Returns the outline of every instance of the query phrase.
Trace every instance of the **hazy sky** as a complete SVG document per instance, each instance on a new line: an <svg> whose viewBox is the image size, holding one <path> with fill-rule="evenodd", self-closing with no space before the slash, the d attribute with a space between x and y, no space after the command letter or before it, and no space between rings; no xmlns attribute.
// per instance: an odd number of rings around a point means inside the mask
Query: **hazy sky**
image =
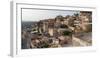
<svg viewBox="0 0 100 58"><path fill-rule="evenodd" d="M37 21L45 19L54 18L58 15L66 16L67 15L73 15L74 13L78 13L78 11L69 11L65 10L67 11L55 10L46 10L32 9L22 9L22 21Z"/></svg>

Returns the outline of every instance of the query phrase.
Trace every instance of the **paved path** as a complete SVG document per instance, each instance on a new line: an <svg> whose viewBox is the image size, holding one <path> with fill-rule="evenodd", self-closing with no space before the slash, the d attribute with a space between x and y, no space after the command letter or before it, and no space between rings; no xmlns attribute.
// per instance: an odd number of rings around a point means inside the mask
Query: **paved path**
<svg viewBox="0 0 100 58"><path fill-rule="evenodd" d="M72 40L73 42L73 46L88 46L92 45L92 33L91 32L89 33L81 33L80 36L76 36L79 34L74 35Z"/></svg>
<svg viewBox="0 0 100 58"><path fill-rule="evenodd" d="M73 43L73 46L90 46L91 44L92 43L88 43L88 42L83 40L79 38L73 37L73 41L72 39Z"/></svg>

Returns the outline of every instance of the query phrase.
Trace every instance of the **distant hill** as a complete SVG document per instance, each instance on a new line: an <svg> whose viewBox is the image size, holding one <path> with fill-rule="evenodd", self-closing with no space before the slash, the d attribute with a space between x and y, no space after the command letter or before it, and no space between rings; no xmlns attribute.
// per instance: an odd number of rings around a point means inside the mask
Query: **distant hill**
<svg viewBox="0 0 100 58"><path fill-rule="evenodd" d="M32 28L32 25L34 25L38 22L31 22L27 21L26 23L26 21L22 21L21 25L22 23L21 27L22 25L22 29L28 28Z"/></svg>

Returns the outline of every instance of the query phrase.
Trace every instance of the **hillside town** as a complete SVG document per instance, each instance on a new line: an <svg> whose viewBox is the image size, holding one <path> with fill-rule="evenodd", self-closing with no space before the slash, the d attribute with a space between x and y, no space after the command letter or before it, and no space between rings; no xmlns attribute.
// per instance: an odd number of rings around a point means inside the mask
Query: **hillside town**
<svg viewBox="0 0 100 58"><path fill-rule="evenodd" d="M42 48L56 48L60 47L58 48L63 47L78 47L91 46L92 44L92 12L90 11L81 11L78 13L76 13L72 15L66 15L65 17L61 15L58 15L54 18L49 18L42 20L34 22L22 22L22 27L21 38L22 36L21 41L21 48L23 49L27 49Z"/></svg>

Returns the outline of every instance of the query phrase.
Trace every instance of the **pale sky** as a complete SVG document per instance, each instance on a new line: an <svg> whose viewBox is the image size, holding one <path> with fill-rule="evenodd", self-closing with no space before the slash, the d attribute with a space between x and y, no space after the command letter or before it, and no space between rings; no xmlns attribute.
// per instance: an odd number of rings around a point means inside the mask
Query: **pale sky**
<svg viewBox="0 0 100 58"><path fill-rule="evenodd" d="M73 11L65 10L67 11L63 10L65 11L59 10L44 10L40 9L42 10L36 9L22 9L22 21L37 21L51 18L54 18L58 15L66 16L67 15L73 15L74 13L78 13L78 11Z"/></svg>

